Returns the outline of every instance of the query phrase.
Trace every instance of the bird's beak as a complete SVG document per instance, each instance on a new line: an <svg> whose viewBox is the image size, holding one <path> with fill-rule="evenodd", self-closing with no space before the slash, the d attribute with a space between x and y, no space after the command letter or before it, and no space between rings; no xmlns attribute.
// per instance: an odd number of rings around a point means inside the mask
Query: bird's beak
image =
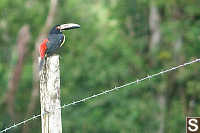
<svg viewBox="0 0 200 133"><path fill-rule="evenodd" d="M68 30L78 28L80 28L80 25L72 23L68 23L70 24L61 24L60 27L61 30Z"/></svg>

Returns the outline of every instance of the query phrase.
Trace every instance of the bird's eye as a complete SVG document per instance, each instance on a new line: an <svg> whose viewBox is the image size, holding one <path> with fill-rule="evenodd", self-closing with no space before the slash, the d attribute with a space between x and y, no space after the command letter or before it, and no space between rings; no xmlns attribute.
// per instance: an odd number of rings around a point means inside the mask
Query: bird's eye
<svg viewBox="0 0 200 133"><path fill-rule="evenodd" d="M60 26L57 26L56 29L59 30L60 30Z"/></svg>

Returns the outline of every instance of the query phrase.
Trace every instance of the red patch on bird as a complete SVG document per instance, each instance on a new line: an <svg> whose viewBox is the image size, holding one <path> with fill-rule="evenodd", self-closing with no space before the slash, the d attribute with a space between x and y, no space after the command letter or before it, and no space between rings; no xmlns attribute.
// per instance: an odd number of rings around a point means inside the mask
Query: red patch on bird
<svg viewBox="0 0 200 133"><path fill-rule="evenodd" d="M41 44L39 49L40 53L40 57L43 59L45 55L47 49L47 45L46 44L48 41L48 39L45 39Z"/></svg>

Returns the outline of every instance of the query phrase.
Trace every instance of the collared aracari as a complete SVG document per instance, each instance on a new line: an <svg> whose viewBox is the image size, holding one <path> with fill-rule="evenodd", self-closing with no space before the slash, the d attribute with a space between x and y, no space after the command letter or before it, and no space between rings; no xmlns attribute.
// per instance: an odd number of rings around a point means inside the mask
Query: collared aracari
<svg viewBox="0 0 200 133"><path fill-rule="evenodd" d="M45 60L45 57L51 56L53 54L57 51L57 49L61 47L65 41L65 36L62 32L65 30L75 29L76 28L80 28L80 25L71 23L67 24L55 25L51 30L48 35L48 38L43 40L43 41L40 45L39 50L41 59L40 64L40 70L41 70Z"/></svg>

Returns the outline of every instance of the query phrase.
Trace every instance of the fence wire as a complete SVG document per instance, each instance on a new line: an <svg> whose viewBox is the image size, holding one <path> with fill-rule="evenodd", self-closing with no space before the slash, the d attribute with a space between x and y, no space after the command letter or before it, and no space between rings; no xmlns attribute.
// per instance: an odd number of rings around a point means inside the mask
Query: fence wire
<svg viewBox="0 0 200 133"><path fill-rule="evenodd" d="M75 105L79 103L84 102L96 97L106 94L110 92L112 92L125 87L135 84L137 84L143 81L148 79L152 79L152 78L163 74L171 71L176 70L182 67L184 67L191 64L198 62L200 62L200 58L189 62L173 67L169 68L154 74L146 76L146 77L139 79L136 80L120 86L117 86L111 89L106 90L100 93L96 94L90 96L77 101L72 102L68 104L65 104L59 108L58 108L53 111L54 113L54 111L66 108L70 106ZM30 118L13 125L2 130L1 129L0 133L8 132L7 131L13 128L15 128L23 124L25 124L30 121L40 118L43 115L45 115L53 112L45 112L46 113L35 115L34 116Z"/></svg>

